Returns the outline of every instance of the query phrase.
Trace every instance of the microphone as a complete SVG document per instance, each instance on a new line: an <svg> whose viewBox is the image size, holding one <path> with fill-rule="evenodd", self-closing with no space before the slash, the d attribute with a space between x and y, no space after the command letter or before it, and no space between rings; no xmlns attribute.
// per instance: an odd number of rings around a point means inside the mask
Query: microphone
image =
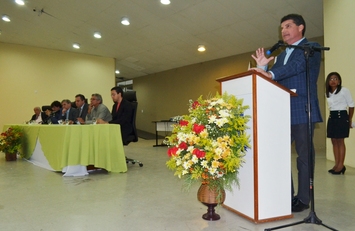
<svg viewBox="0 0 355 231"><path fill-rule="evenodd" d="M280 40L273 46L272 46L270 50L266 51L267 56L268 55L272 55L270 54L272 53L276 50L282 45L283 45L283 41L281 40Z"/></svg>

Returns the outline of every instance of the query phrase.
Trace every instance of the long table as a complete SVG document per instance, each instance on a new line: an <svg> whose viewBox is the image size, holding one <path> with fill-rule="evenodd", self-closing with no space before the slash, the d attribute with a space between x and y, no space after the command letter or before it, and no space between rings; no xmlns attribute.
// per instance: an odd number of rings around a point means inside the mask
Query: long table
<svg viewBox="0 0 355 231"><path fill-rule="evenodd" d="M71 166L82 166L93 165L98 168L103 168L110 172L126 172L127 168L123 146L121 137L120 126L115 124L83 125L25 125L9 124L4 126L4 130L11 126L17 125L23 129L24 135L22 150L26 159L31 160L32 155L41 155L37 152L43 152L44 157L50 166L55 171L61 171Z"/></svg>

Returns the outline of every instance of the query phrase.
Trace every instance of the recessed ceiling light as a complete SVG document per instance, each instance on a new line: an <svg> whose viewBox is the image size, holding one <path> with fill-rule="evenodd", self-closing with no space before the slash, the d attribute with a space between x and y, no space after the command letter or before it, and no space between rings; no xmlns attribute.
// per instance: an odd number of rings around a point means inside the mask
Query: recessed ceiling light
<svg viewBox="0 0 355 231"><path fill-rule="evenodd" d="M165 5L169 5L171 3L170 0L160 0L161 3Z"/></svg>
<svg viewBox="0 0 355 231"><path fill-rule="evenodd" d="M16 3L19 5L25 5L25 2L22 0L15 0L15 4Z"/></svg>
<svg viewBox="0 0 355 231"><path fill-rule="evenodd" d="M200 52L204 52L206 49L204 45L199 45L197 50Z"/></svg>
<svg viewBox="0 0 355 231"><path fill-rule="evenodd" d="M2 16L2 20L6 22L10 22L11 21L9 17L10 16L4 15Z"/></svg>
<svg viewBox="0 0 355 231"><path fill-rule="evenodd" d="M101 38L101 33L99 32L95 32L94 35L95 38Z"/></svg>
<svg viewBox="0 0 355 231"><path fill-rule="evenodd" d="M121 24L126 25L130 25L129 19L127 17L123 17L121 20Z"/></svg>
<svg viewBox="0 0 355 231"><path fill-rule="evenodd" d="M80 45L78 43L74 43L73 46L73 48L78 49L80 49Z"/></svg>
<svg viewBox="0 0 355 231"><path fill-rule="evenodd" d="M121 72L118 70L116 70L115 73L118 74Z"/></svg>

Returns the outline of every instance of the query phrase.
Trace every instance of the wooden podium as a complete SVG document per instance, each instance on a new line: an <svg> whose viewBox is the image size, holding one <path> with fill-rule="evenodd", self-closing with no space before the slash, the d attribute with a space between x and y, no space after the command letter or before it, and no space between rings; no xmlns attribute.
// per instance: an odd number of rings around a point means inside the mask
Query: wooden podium
<svg viewBox="0 0 355 231"><path fill-rule="evenodd" d="M244 99L243 104L251 107L245 112L252 117L248 124L251 148L247 152L245 158L245 162L239 172L239 187L235 186L232 192L226 192L226 199L223 206L243 217L256 223L266 222L284 219L293 217L291 210L291 156L290 123L290 95L296 95L296 94L279 84L261 75L254 71L247 72L217 79L220 83L221 93L228 92L226 93L234 95L239 99Z"/></svg>

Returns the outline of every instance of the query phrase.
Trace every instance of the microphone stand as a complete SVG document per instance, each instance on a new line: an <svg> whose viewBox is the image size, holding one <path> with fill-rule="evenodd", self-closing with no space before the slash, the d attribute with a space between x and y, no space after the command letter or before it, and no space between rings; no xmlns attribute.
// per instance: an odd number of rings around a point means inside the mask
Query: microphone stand
<svg viewBox="0 0 355 231"><path fill-rule="evenodd" d="M329 229L334 231L338 231L338 230L324 224L317 216L315 212L314 193L314 154L312 148L313 139L312 132L311 108L310 90L309 57L313 56L315 51L321 52L323 50L328 50L331 48L325 47L313 46L308 43L300 45L292 45L284 44L279 46L291 47L297 49L301 49L304 51L304 55L306 62L306 73L307 95L307 105L306 105L308 117L308 138L307 142L308 152L309 179L310 187L310 200L311 204L310 209L311 210L308 216L301 221L296 222L289 224L276 227L272 228L267 228L263 231L275 230L284 228L305 223L310 223L314 224L321 225Z"/></svg>

